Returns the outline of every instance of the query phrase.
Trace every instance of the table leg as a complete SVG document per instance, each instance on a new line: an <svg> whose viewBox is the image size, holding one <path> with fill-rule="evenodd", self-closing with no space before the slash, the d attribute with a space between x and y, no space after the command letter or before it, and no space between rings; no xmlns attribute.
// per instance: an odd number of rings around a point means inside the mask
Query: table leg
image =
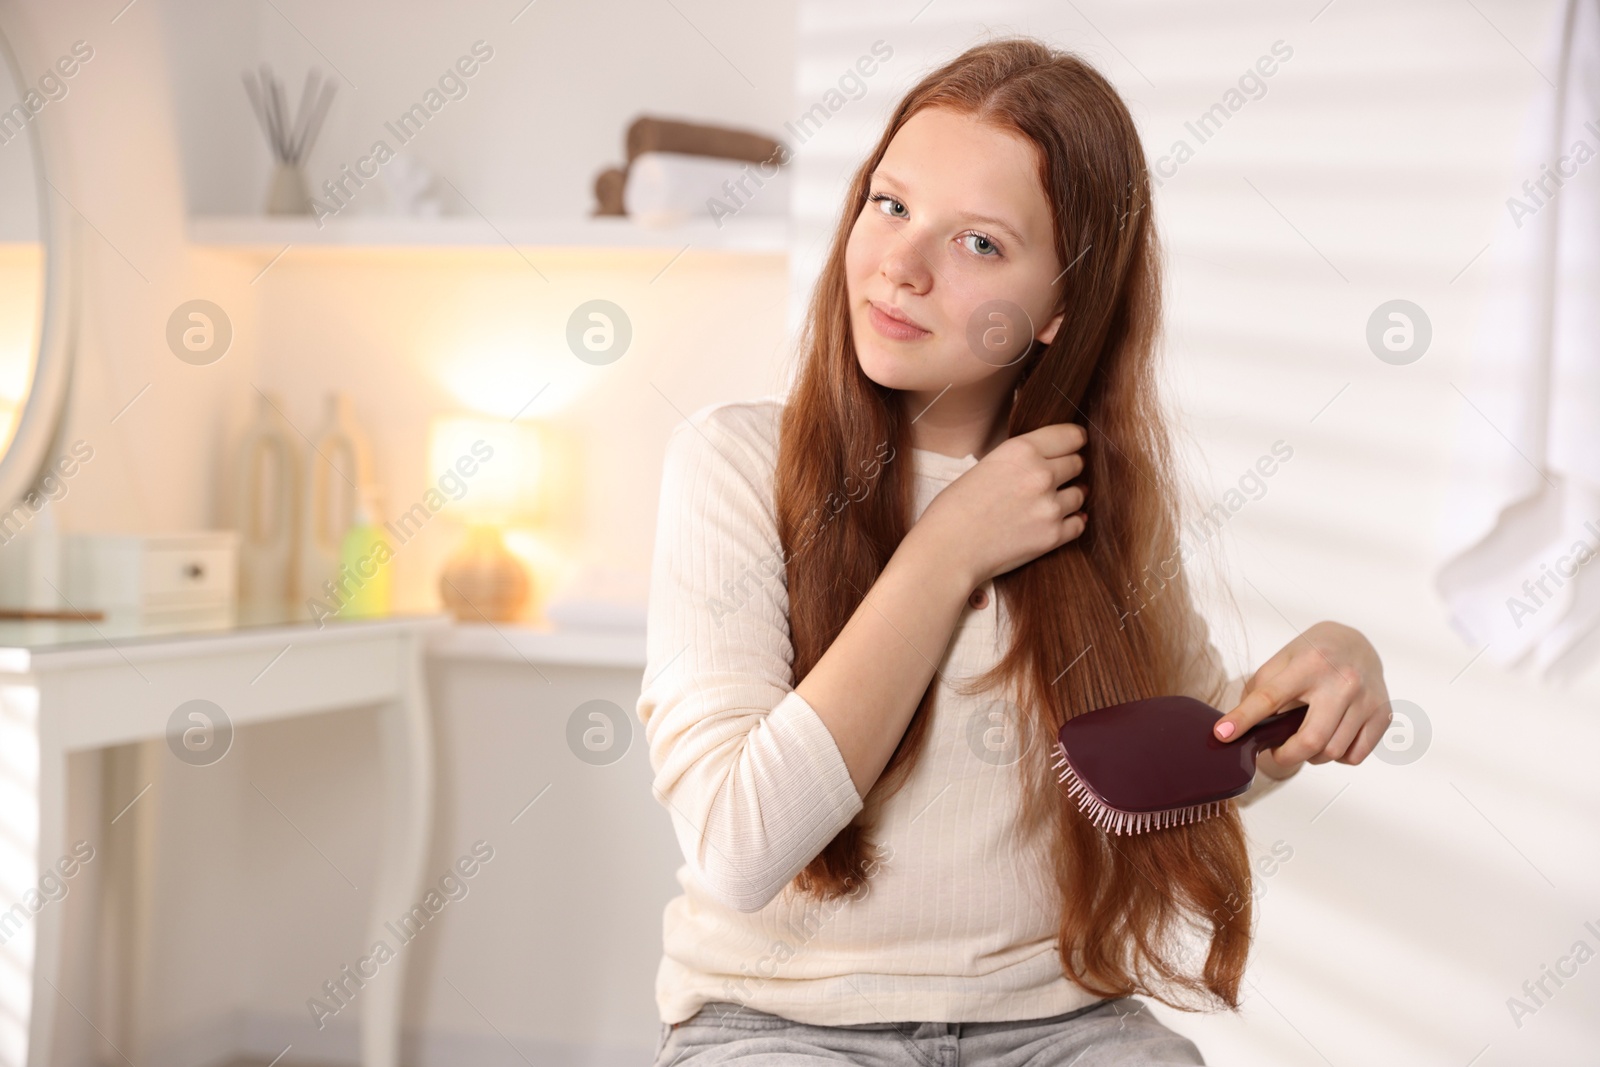
<svg viewBox="0 0 1600 1067"><path fill-rule="evenodd" d="M423 673L423 649L420 637L408 634L402 661L399 697L380 711L381 752L384 769L383 843L378 880L368 923L367 952L381 940L396 953L364 991L360 1017L362 1067L398 1067L402 997L409 953L385 924L397 921L418 902L429 848L434 788L432 728Z"/></svg>
<svg viewBox="0 0 1600 1067"><path fill-rule="evenodd" d="M59 1008L63 910L60 902L45 901L31 920L32 938L25 929L13 932L2 949L21 973L31 975L31 995L31 1001L16 1018L27 1019L27 1038L21 1055L3 1062L45 1067L51 1062L55 1023ZM31 855L20 855L16 868L24 894L19 905L5 914L19 919L32 902L39 902L40 876L54 871L55 862L66 854L66 759L63 753L55 751L39 731L34 742L38 753L37 814L38 835ZM4 929L11 930L10 922L6 920ZM31 960L28 943L31 939Z"/></svg>

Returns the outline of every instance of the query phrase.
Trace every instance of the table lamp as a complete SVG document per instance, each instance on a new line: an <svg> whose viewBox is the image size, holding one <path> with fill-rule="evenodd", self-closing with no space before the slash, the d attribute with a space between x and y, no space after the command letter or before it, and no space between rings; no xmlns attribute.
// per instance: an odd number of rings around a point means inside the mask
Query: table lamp
<svg viewBox="0 0 1600 1067"><path fill-rule="evenodd" d="M461 621L509 621L519 616L529 600L533 584L523 564L505 546L503 527L538 514L546 476L542 468L546 457L538 427L530 423L488 418L453 416L434 419L430 432L430 481L446 499L445 507L468 524L466 539L444 567L439 585L442 602Z"/></svg>

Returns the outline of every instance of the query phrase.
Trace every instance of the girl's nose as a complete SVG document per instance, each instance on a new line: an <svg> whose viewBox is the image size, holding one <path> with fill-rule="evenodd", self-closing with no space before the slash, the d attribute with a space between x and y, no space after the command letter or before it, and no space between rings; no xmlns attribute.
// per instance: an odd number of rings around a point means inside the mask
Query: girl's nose
<svg viewBox="0 0 1600 1067"><path fill-rule="evenodd" d="M926 256L911 237L897 231L892 231L884 237L880 272L885 279L895 286L905 285L920 294L927 291L933 279L933 272Z"/></svg>

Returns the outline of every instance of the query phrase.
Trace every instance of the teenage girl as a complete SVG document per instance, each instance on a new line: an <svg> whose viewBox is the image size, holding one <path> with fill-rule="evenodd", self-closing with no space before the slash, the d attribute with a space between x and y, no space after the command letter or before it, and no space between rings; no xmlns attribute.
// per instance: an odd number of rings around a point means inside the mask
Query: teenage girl
<svg viewBox="0 0 1600 1067"><path fill-rule="evenodd" d="M667 448L649 607L647 683L639 700L655 781L683 851L682 894L667 905L657 995L663 1027L656 1065L1007 1065L1203 1064L1195 1044L1154 1019L1137 993L1184 1010L1236 1006L1251 939L1252 868L1237 804L1200 823L1108 837L1063 794L1049 765L1055 732L1068 717L1104 705L1168 692L1192 695L1227 711L1216 732L1225 741L1294 702L1310 705L1299 732L1259 760L1249 805L1308 763L1361 763L1380 741L1390 721L1380 659L1359 631L1327 621L1309 627L1248 677L1229 681L1185 581L1167 425L1155 391L1161 266L1144 155L1129 111L1109 83L1080 59L1029 39L1003 39L972 48L911 89L856 175L808 314L797 381L788 397L710 406L674 430Z"/></svg>

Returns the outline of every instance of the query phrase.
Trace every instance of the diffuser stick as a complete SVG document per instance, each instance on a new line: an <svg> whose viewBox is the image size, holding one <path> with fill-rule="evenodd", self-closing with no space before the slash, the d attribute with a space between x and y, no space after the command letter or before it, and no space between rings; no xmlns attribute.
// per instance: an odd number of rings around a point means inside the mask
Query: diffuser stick
<svg viewBox="0 0 1600 1067"><path fill-rule="evenodd" d="M316 69L312 68L308 70L299 103L293 131L289 139L289 162L296 164L301 163L301 150L312 104L315 102L318 76Z"/></svg>

